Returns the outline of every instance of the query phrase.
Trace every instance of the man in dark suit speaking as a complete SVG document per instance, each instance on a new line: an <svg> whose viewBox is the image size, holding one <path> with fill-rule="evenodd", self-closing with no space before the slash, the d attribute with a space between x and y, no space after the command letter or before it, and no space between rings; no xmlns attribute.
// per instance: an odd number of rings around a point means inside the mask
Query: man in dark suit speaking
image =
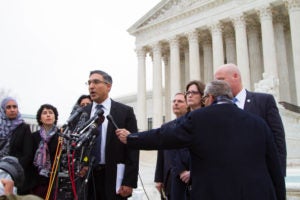
<svg viewBox="0 0 300 200"><path fill-rule="evenodd" d="M254 114L259 116L265 120L272 132L274 136L275 142L278 152L278 154L283 175L286 176L286 160L287 154L285 137L285 133L282 121L274 98L271 94L263 93L251 92L243 88L242 82L242 78L239 70L237 66L231 63L220 66L216 71L214 76L216 80L223 80L229 83L234 97L236 101L235 104L240 108L246 111Z"/></svg>
<svg viewBox="0 0 300 200"><path fill-rule="evenodd" d="M191 199L196 200L202 199L207 200L237 200L241 199L250 200L285 200L285 182L279 165L279 161L272 133L266 123L259 117L244 111L240 109L231 102L232 95L230 87L227 82L217 80L207 84L204 93L204 101L207 107L196 110L183 117L178 119L174 126L174 122L164 125L160 128L138 133L131 134L125 129L117 129L116 133L121 141L127 144L130 148L147 149L156 149L179 148L188 147L191 154L191 172L192 182Z"/></svg>
<svg viewBox="0 0 300 200"><path fill-rule="evenodd" d="M91 176L89 180L88 200L124 200L132 194L133 188L137 187L139 156L139 151L137 150L130 149L119 141L115 134L116 125L127 129L133 132L137 132L137 122L133 110L133 108L115 101L108 97L112 86L112 79L110 75L103 71L99 70L95 70L90 72L88 83L89 93L93 102L84 108L83 113L91 117L97 112L97 109L103 109L104 122L93 130L98 132L93 135L97 135L96 142L92 149L90 159L94 157L94 162L92 163ZM108 115L112 116L115 122L115 125L106 118ZM115 186L118 181L120 185L120 187Z"/></svg>

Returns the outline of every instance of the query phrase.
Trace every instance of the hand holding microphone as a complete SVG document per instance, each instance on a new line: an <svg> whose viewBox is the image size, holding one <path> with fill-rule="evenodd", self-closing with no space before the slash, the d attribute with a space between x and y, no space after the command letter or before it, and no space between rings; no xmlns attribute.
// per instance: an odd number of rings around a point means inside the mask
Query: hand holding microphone
<svg viewBox="0 0 300 200"><path fill-rule="evenodd" d="M106 118L113 124L116 129L116 131L115 132L121 142L125 144L127 143L127 136L131 133L126 129L120 129L117 125L115 121L111 115L109 113Z"/></svg>

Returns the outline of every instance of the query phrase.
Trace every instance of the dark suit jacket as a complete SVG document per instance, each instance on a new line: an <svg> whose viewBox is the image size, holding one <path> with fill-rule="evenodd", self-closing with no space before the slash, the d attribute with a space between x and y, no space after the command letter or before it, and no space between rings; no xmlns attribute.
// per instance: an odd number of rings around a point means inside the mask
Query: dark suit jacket
<svg viewBox="0 0 300 200"><path fill-rule="evenodd" d="M285 199L285 182L279 165L279 161L274 141L273 135L264 120L254 115L244 111L231 104L219 104L196 110L188 114L182 122L175 127L165 125L160 128L144 132L131 134L127 139L128 145L133 148L146 149L180 148L187 147L190 149L191 157L191 164L192 184L191 199L196 200L200 199L211 200L236 200L240 199L247 200L281 200Z"/></svg>
<svg viewBox="0 0 300 200"><path fill-rule="evenodd" d="M160 182L164 184L164 188L166 195L168 195L169 196L171 188L172 174L171 176L172 160L174 157L174 150L159 150L157 153L157 159L155 171L154 181L156 182Z"/></svg>
<svg viewBox="0 0 300 200"><path fill-rule="evenodd" d="M187 192L187 184L183 182L180 178L180 173L186 170L190 171L190 154L187 148L182 149L162 150L158 150L156 167L155 172L155 177L154 182L163 182L165 191L170 200L184 200L188 197L186 196Z"/></svg>
<svg viewBox="0 0 300 200"><path fill-rule="evenodd" d="M9 155L17 157L24 170L25 179L24 183L22 187L18 188L18 193L21 194L29 194L29 190L33 187L31 180L33 156L33 141L29 125L22 123L12 132L12 136L10 142L10 150Z"/></svg>
<svg viewBox="0 0 300 200"><path fill-rule="evenodd" d="M272 95L264 93L259 93L251 92L247 91L246 99L244 107L244 110L250 112L259 116L263 118L266 122L274 135L276 146L279 154L280 164L281 165L284 176L286 175L286 160L287 154L285 137L285 133L283 125L277 106L274 98Z"/></svg>
<svg viewBox="0 0 300 200"><path fill-rule="evenodd" d="M125 170L122 185L129 186L133 188L137 188L137 184L139 161L139 151L137 150L128 149L128 147L119 141L115 133L116 128L114 127L112 123L108 122L106 141L106 147L105 151L106 165L105 171L106 175L106 189L107 199L114 200L116 197L116 192L115 185L116 187L117 163L125 163ZM119 128L124 128L132 132L137 132L137 122L133 110L133 108L128 106L112 100L111 105L110 114L114 119ZM86 107L84 112L86 112L90 115L92 107L92 103Z"/></svg>

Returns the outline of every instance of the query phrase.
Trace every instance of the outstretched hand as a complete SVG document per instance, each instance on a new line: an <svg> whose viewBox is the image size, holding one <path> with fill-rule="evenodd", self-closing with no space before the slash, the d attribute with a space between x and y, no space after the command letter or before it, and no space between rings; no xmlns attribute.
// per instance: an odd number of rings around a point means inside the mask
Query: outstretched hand
<svg viewBox="0 0 300 200"><path fill-rule="evenodd" d="M1 179L1 183L3 184L4 189L4 193L5 195L9 195L13 193L14 181L9 179Z"/></svg>
<svg viewBox="0 0 300 200"><path fill-rule="evenodd" d="M125 129L117 129L115 132L117 136L122 143L127 144L127 136L131 133L127 130Z"/></svg>

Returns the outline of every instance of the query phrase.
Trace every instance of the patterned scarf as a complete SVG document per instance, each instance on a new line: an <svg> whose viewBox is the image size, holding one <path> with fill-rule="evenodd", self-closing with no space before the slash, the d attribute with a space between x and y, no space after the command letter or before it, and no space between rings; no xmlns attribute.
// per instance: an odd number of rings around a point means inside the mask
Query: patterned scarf
<svg viewBox="0 0 300 200"><path fill-rule="evenodd" d="M49 175L51 168L51 163L50 154L49 150L48 145L49 142L56 132L57 130L57 128L54 124L53 126L47 133L46 130L42 127L40 128L40 132L41 140L39 144L39 146L35 154L34 161L34 165L37 166L39 173L42 176L49 177Z"/></svg>
<svg viewBox="0 0 300 200"><path fill-rule="evenodd" d="M8 119L5 113L5 109L8 102L8 101L13 100L16 104L16 100L10 97L6 97L8 98L3 99L1 103L0 114L0 158L4 156L8 155L9 151L9 144L11 136L12 131L16 129L19 125L23 123L24 121L21 117L20 111L18 114L16 118L14 119Z"/></svg>

